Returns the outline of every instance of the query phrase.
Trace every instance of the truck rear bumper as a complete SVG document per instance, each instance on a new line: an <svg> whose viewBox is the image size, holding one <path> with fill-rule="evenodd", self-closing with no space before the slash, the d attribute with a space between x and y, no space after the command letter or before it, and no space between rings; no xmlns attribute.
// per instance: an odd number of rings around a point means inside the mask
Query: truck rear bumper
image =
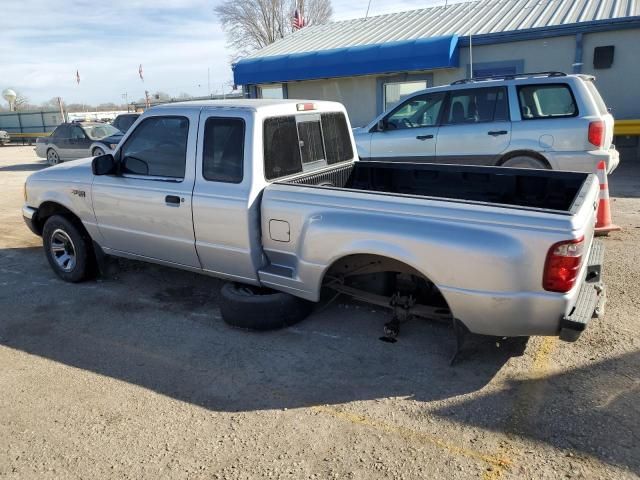
<svg viewBox="0 0 640 480"><path fill-rule="evenodd" d="M606 300L606 289L602 279L602 268L604 257L604 246L602 242L594 241L592 246L587 268L585 279L580 289L576 303L569 314L563 317L560 323L560 339L565 341L572 342L577 340L586 327L589 321L593 318L601 318L604 314L604 307Z"/></svg>
<svg viewBox="0 0 640 480"><path fill-rule="evenodd" d="M596 310L602 313L604 300L604 286L601 280L604 249L602 242L594 240L589 255L588 261L582 281L574 290L565 294L541 291L535 292L510 292L472 291L438 285L452 312L471 332L486 335L514 337L519 336L560 336L567 341L575 341L584 329ZM592 304L594 294L598 295L598 303Z"/></svg>

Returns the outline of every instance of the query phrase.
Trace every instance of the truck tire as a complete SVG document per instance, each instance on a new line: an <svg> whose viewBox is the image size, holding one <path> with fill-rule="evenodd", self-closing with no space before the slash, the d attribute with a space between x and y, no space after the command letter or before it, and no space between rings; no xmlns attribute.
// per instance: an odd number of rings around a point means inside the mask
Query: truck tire
<svg viewBox="0 0 640 480"><path fill-rule="evenodd" d="M56 274L65 281L74 283L84 281L93 271L93 257L90 242L81 230L65 217L58 215L52 215L44 224L42 237L45 254L50 265Z"/></svg>
<svg viewBox="0 0 640 480"><path fill-rule="evenodd" d="M308 316L313 308L313 303L283 292L279 292L264 288L236 283L226 283L221 290L220 310L224 321L234 327L251 330L262 331L279 329L296 324Z"/></svg>

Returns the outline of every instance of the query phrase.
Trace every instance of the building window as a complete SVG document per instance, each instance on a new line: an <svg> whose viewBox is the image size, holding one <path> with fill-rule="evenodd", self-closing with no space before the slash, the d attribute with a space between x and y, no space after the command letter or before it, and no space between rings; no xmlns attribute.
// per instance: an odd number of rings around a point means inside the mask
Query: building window
<svg viewBox="0 0 640 480"><path fill-rule="evenodd" d="M614 56L615 46L600 46L594 48L593 65L595 69L606 69L611 68L614 60Z"/></svg>
<svg viewBox="0 0 640 480"><path fill-rule="evenodd" d="M415 92L427 88L428 86L427 80L414 80L416 81L394 82L385 83L383 87L383 105L384 111L386 111Z"/></svg>
<svg viewBox="0 0 640 480"><path fill-rule="evenodd" d="M284 93L283 85L279 83L275 84L264 85L259 87L259 97L265 99L281 99L285 98Z"/></svg>
<svg viewBox="0 0 640 480"><path fill-rule="evenodd" d="M475 77L476 78L480 77L501 76L520 74L524 72L524 60L506 60L508 61L486 62L481 62L473 63L473 72L470 64L467 64L467 78Z"/></svg>

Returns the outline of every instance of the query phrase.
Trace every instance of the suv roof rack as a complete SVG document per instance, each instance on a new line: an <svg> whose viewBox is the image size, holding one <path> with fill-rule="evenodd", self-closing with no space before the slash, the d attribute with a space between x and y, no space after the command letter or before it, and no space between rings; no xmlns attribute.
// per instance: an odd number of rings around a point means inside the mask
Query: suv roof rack
<svg viewBox="0 0 640 480"><path fill-rule="evenodd" d="M541 71L543 72L538 72L520 73L504 75L492 75L468 78L455 81L449 85L456 85L476 82L476 81L499 80L511 80L516 78L529 77L539 77L543 76L550 77L563 77L568 75L564 72L554 71Z"/></svg>

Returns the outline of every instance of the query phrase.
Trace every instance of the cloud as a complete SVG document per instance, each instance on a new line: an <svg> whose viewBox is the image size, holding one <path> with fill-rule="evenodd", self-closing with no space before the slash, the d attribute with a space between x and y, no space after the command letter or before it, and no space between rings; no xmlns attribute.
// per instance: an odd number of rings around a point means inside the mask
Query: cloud
<svg viewBox="0 0 640 480"><path fill-rule="evenodd" d="M142 98L145 91L165 91L176 96L182 92L198 95L207 95L207 69L211 72L211 91L219 91L232 80L230 61L232 52L227 49L224 34L212 10L218 1L204 0L111 0L100 2L93 0L16 0L3 2L3 21L0 30L0 89L11 87L17 89L36 103L46 101L55 96L62 96L67 103L87 103L120 102L125 91L130 101ZM372 0L370 16L444 3L443 0ZM365 16L368 0L333 0L335 20ZM141 82L137 74L139 64L143 64L145 82ZM81 74L81 84L75 84L76 69Z"/></svg>
<svg viewBox="0 0 640 480"><path fill-rule="evenodd" d="M25 94L34 102L43 102L54 96L62 96L67 103L84 102L95 103L121 100L121 95L127 91L131 100L143 97L145 88L151 91L161 90L176 95L183 91L196 95L206 95L207 83L207 68L211 69L211 91L221 90L221 84L231 80L231 70L223 33L213 13L211 2L204 0L181 0L144 2L140 0L112 0L105 2L79 0L61 1L26 0L4 4L5 18L16 19L2 26L0 46L0 89L10 86ZM145 83L141 82L137 72L139 63L143 64ZM76 69L80 72L80 86L75 83Z"/></svg>

